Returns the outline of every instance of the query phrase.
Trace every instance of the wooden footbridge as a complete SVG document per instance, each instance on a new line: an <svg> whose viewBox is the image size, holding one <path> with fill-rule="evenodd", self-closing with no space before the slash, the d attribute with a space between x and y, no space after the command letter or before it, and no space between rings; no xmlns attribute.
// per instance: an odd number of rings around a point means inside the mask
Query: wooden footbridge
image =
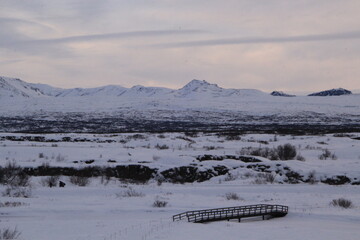
<svg viewBox="0 0 360 240"><path fill-rule="evenodd" d="M184 212L173 216L173 221L178 221L187 218L188 222L201 223L215 221L227 220L236 219L240 222L242 218L245 218L262 216L263 221L266 216L275 217L284 217L288 212L288 206L279 205L259 204L257 205L252 205L231 207L200 210L190 211Z"/></svg>

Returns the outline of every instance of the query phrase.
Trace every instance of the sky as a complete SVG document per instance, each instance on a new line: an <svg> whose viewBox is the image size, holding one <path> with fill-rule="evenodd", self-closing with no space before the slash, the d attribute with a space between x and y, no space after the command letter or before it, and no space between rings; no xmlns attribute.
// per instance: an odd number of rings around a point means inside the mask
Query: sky
<svg viewBox="0 0 360 240"><path fill-rule="evenodd" d="M225 88L236 88L243 89L252 88L266 91L279 90L291 92L309 92L341 87L352 90L360 88L360 1L356 0L245 0L152 0L60 0L0 0L0 76L16 77L28 82L41 83L63 88L84 87L95 87L107 85L120 85L126 87L137 85L166 87L176 89L180 88L193 79L205 80Z"/></svg>

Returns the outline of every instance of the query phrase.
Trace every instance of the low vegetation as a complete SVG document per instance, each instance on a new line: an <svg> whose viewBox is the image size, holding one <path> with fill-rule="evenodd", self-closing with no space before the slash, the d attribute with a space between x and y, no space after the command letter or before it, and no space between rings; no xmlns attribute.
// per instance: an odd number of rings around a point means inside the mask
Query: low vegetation
<svg viewBox="0 0 360 240"><path fill-rule="evenodd" d="M224 179L224 181L233 181L239 178L239 174L227 173Z"/></svg>
<svg viewBox="0 0 360 240"><path fill-rule="evenodd" d="M7 197L20 197L27 198L31 197L32 193L30 185L30 176L24 172L22 168L16 164L16 162L12 161L14 162L9 162L4 166L6 167L0 167L0 184L5 185L6 189L2 192L2 196Z"/></svg>
<svg viewBox="0 0 360 240"><path fill-rule="evenodd" d="M243 198L241 198L237 193L231 192L229 192L225 194L225 198L228 200L235 200L240 201L238 200L243 200Z"/></svg>
<svg viewBox="0 0 360 240"><path fill-rule="evenodd" d="M156 149L160 150L164 150L169 149L169 146L165 144L161 145L160 144L156 144L155 147Z"/></svg>
<svg viewBox="0 0 360 240"><path fill-rule="evenodd" d="M3 229L0 229L0 240L14 240L19 238L21 234L16 228L12 230L13 229L7 228Z"/></svg>
<svg viewBox="0 0 360 240"><path fill-rule="evenodd" d="M0 166L0 184L12 187L28 187L30 184L30 177L25 172L24 174L23 168L22 168L15 163L17 162L8 162L2 169Z"/></svg>
<svg viewBox="0 0 360 240"><path fill-rule="evenodd" d="M318 183L318 181L316 176L316 172L317 171L313 170L309 172L307 182L310 184L314 184Z"/></svg>
<svg viewBox="0 0 360 240"><path fill-rule="evenodd" d="M352 208L353 206L353 205L352 201L344 198L341 198L337 199L333 199L330 204L331 205L337 207L346 208L344 209Z"/></svg>
<svg viewBox="0 0 360 240"><path fill-rule="evenodd" d="M20 202L11 202L8 201L4 202L0 202L0 207L19 207L25 205L24 203Z"/></svg>
<svg viewBox="0 0 360 240"><path fill-rule="evenodd" d="M155 207L159 208L166 207L168 204L168 202L166 201L159 200L155 200L152 206Z"/></svg>
<svg viewBox="0 0 360 240"><path fill-rule="evenodd" d="M49 176L42 178L40 182L41 182L42 186L49 187L55 187L57 184L60 178L59 176Z"/></svg>
<svg viewBox="0 0 360 240"><path fill-rule="evenodd" d="M2 192L2 196L5 197L23 198L29 198L32 196L32 192L30 187L10 187L12 186L8 187Z"/></svg>
<svg viewBox="0 0 360 240"><path fill-rule="evenodd" d="M137 191L130 187L125 191L117 194L115 195L120 198L127 197L144 197L145 195L144 193Z"/></svg>
<svg viewBox="0 0 360 240"><path fill-rule="evenodd" d="M296 147L288 143L280 146L272 148L266 147L250 147L242 148L239 153L242 155L247 155L258 156L270 159L271 160L289 160L294 159L297 155Z"/></svg>
<svg viewBox="0 0 360 240"><path fill-rule="evenodd" d="M90 183L90 179L89 177L79 176L70 176L69 179L70 182L75 185L83 187L88 185Z"/></svg>
<svg viewBox="0 0 360 240"><path fill-rule="evenodd" d="M336 157L335 153L333 153L327 149L324 149L322 153L323 154L320 154L318 158L321 160L326 160L328 159L337 160L337 155Z"/></svg>
<svg viewBox="0 0 360 240"><path fill-rule="evenodd" d="M264 184L271 183L271 184L275 182L276 176L274 173L258 173L256 176L254 181L252 182L255 184Z"/></svg>
<svg viewBox="0 0 360 240"><path fill-rule="evenodd" d="M167 206L168 204L168 202L162 199L160 198L162 197L157 196L155 199L155 200L152 205L154 207L159 208L163 208Z"/></svg>

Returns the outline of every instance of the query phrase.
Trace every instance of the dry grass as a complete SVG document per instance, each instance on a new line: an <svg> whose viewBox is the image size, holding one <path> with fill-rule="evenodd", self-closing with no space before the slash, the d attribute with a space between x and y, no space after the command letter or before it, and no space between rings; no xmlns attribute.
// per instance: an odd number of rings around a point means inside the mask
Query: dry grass
<svg viewBox="0 0 360 240"><path fill-rule="evenodd" d="M0 230L0 240L11 240L18 239L21 234L16 228L14 230L8 229L10 228L7 228Z"/></svg>
<svg viewBox="0 0 360 240"><path fill-rule="evenodd" d="M353 206L353 205L352 201L344 198L341 198L337 199L333 199L330 204L331 205L337 207L346 208L344 209L352 208Z"/></svg>

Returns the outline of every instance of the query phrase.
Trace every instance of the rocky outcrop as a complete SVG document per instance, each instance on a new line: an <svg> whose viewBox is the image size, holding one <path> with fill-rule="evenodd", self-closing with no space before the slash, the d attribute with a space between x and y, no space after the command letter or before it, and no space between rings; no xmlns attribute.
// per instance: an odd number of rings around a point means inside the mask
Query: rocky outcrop
<svg viewBox="0 0 360 240"><path fill-rule="evenodd" d="M337 88L339 89L335 89L327 90L323 91L310 94L307 96L334 96L347 95L352 94L352 92L348 90L341 88Z"/></svg>
<svg viewBox="0 0 360 240"><path fill-rule="evenodd" d="M193 166L180 166L182 167L177 167L166 170L160 173L164 178L167 181L174 183L198 182L201 182L206 181L212 178L213 177L221 175L225 175L230 170L225 166L216 166L212 169L200 170L197 167Z"/></svg>
<svg viewBox="0 0 360 240"><path fill-rule="evenodd" d="M274 96L289 97L294 97L297 95L292 95L285 93L281 91L273 91L270 95Z"/></svg>
<svg viewBox="0 0 360 240"><path fill-rule="evenodd" d="M200 155L196 157L197 160L202 161L212 161L210 160L217 161L221 161L225 159L238 160L239 160L246 163L253 162L262 162L262 161L254 157L250 156L244 156L226 155L221 156L206 154L202 155Z"/></svg>

